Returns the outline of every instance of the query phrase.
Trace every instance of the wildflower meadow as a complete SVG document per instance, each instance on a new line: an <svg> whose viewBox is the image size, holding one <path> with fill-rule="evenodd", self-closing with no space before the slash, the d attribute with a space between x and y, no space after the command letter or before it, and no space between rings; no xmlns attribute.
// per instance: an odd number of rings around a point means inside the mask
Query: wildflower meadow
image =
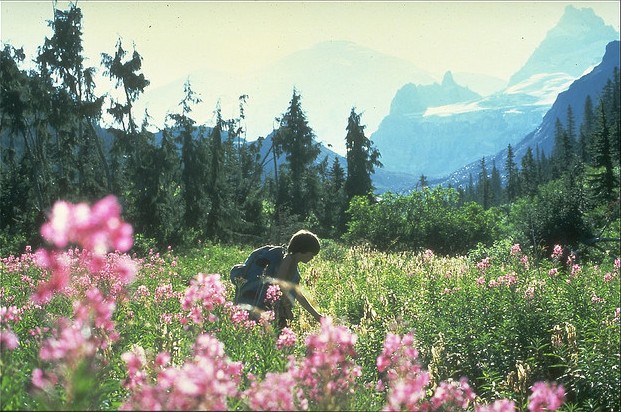
<svg viewBox="0 0 621 412"><path fill-rule="evenodd" d="M293 325L278 332L271 311L254 320L231 302L235 289L228 279L229 268L244 260L252 248L207 245L182 255L171 249L139 255L132 252L134 237L131 224L124 221L117 198L110 195L93 204L56 202L40 232L47 245L36 250L27 247L20 256L2 256L0 298L1 410L238 410L535 411L619 411L620 311L619 256L612 256L596 264L582 262L562 245L557 245L549 256L537 257L512 242L500 241L490 248L481 247L462 257L443 257L430 250L422 252L382 253L363 247L348 247L326 240L318 257L302 268L302 285L325 316L319 324L296 305ZM283 296L276 286L267 295L272 302Z"/></svg>

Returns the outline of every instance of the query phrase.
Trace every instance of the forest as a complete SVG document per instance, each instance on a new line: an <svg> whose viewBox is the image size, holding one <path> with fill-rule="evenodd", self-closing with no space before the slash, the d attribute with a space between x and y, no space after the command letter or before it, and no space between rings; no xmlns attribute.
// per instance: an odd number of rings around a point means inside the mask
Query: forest
<svg viewBox="0 0 621 412"><path fill-rule="evenodd" d="M111 193L119 197L126 217L135 227L137 248L192 247L202 242L247 243L284 242L294 228L306 227L322 237L393 250L433 248L440 253L462 254L479 244L489 244L498 238L512 238L538 251L559 243L592 252L619 238L619 70L597 98L587 98L582 108L567 107L567 125L557 121L554 152L547 155L534 146L517 164L509 145L504 177L482 157L479 176L471 176L468 187L427 187L425 175L411 193L375 195L371 175L381 165L381 155L367 136L357 108L343 114L346 164L319 158L320 149L302 106L302 96L295 89L279 120L279 126L270 136L247 142L243 127L245 95L239 97L239 116L225 120L215 106L216 122L211 128L192 116L192 107L202 100L187 80L178 113L168 113L164 130L151 133L149 113L135 113L132 107L149 85L148 74L142 73L139 50L126 50L120 37L114 51L101 53L101 67L84 67L80 9L74 5L67 10L55 9L52 35L39 47L35 69L23 70L24 51L5 44L1 54L0 78L2 83L0 190L0 253L18 253L27 244L37 246L37 230L56 199L93 201ZM100 69L117 87L102 95L95 95L94 75ZM575 125L572 110L584 110L583 124ZM102 127L104 114L115 120L113 126Z"/></svg>

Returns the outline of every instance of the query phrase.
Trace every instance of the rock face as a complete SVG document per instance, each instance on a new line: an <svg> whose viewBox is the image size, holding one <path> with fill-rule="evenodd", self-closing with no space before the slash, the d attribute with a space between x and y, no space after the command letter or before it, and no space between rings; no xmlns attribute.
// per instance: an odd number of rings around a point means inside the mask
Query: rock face
<svg viewBox="0 0 621 412"><path fill-rule="evenodd" d="M596 106L598 98L609 80L613 77L615 69L619 70L620 62L620 41L612 41L607 45L601 62L591 71L572 83L568 89L560 93L550 109L544 116L538 127L527 134L513 147L514 160L518 165L530 146L534 152L538 149L542 150L546 156L550 156L553 150L556 119L560 120L563 126L567 126L567 108L571 106L576 129L582 124L585 100L589 95ZM468 184L469 173L476 177L479 172L479 162L476 161L455 171L445 178L439 180L433 183L456 186L464 186ZM504 176L504 169L508 150L504 148L489 159L488 164L495 163L500 173Z"/></svg>
<svg viewBox="0 0 621 412"><path fill-rule="evenodd" d="M481 97L470 90L455 83L450 73L446 75L442 83L422 86L407 84L398 91L393 99L390 114L384 118L378 129L371 137L382 156L381 160L386 170L418 176L425 175L430 178L440 178L485 156L492 156L506 148L508 144L515 145L539 126L559 94L568 89L572 82L601 61L603 50L610 41L618 39L618 34L590 9L577 9L568 5L561 20L548 34L526 63L513 77L505 89L491 96Z"/></svg>

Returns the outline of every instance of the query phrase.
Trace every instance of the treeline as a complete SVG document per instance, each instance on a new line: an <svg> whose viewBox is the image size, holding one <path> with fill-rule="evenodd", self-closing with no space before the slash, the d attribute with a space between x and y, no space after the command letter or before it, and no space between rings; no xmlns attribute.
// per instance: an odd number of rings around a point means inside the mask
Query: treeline
<svg viewBox="0 0 621 412"><path fill-rule="evenodd" d="M508 239L531 247L537 252L549 256L549 249L558 243L583 253L619 251L619 198L620 96L619 71L617 67L595 104L590 96L585 99L582 125L576 125L572 107L568 105L566 125L556 119L554 148L548 157L541 148L529 148L517 166L512 146L508 145L503 177L494 162L490 168L484 157L480 163L480 171L476 179L471 175L469 184L464 188L426 188L426 177L421 176L419 187L423 189L404 196L386 194L378 205L363 199L356 199L350 206L351 220L347 236L348 241L365 242L385 250L430 248L436 252L448 254L464 254L481 244L490 245L500 239Z"/></svg>
<svg viewBox="0 0 621 412"><path fill-rule="evenodd" d="M353 108L345 120L346 164L321 158L319 145L302 107L301 96L295 89L274 133L249 144L244 138L244 107L248 96L239 96L239 116L224 120L219 107L214 108L216 125L204 127L205 120L193 118L193 109L201 100L188 81L177 113L167 114L165 129L158 133L150 132L150 116L134 111L134 105L150 83L142 70L142 58L136 49L126 51L120 38L113 52L101 54L101 70L117 87L102 96L95 93L95 67L86 67L82 47L82 13L74 4L67 10L56 9L50 23L54 34L39 47L34 69L24 70L24 51L6 44L0 53L0 254L21 252L26 244L37 245L39 227L55 200L93 201L113 192L123 204L124 218L133 224L136 234L136 249L195 246L204 241L256 244L285 242L292 232L304 226L324 238L343 239L351 243L367 243L376 248L387 250L431 248L435 253L463 254L480 244L491 245L496 239L507 238L542 251L556 243L574 247L587 244L596 247L619 238L619 69L595 102L586 99L582 124L576 126L570 106L565 126L557 120L555 148L549 157L539 148L529 149L518 165L509 145L504 175L482 158L480 173L464 188L425 188L427 179L421 176L421 190L405 195L386 193L379 198L373 195L372 174L380 165L380 154L366 136L360 114ZM113 127L102 129L104 114L113 118Z"/></svg>
<svg viewBox="0 0 621 412"><path fill-rule="evenodd" d="M127 51L119 38L113 53L101 53L101 70L117 87L101 97L95 93L95 67L85 67L82 44L82 12L75 4L67 10L56 9L50 25L54 34L43 42L34 61L36 69L21 69L25 59L24 51L5 44L0 56L0 80L2 91L0 106L0 252L19 252L27 243L37 245L39 227L54 201L61 199L73 201L92 201L110 193L117 195L123 204L125 218L133 224L139 247L164 247L168 245L196 245L202 241L227 242L284 242L295 228L308 227L324 237L337 237L346 230L345 210L351 197L372 193L371 175L379 162L379 154L365 135L359 114L353 107L348 117L344 112L344 137L347 149L347 165L320 158L320 147L302 109L300 94L295 90L277 129L272 135L248 144L243 137L244 106L247 96L240 96L238 117L224 120L219 107L215 107L216 119L214 127L201 126L205 122L192 116L193 109L201 100L188 81L184 86L184 96L177 113L167 114L165 130L157 134L150 132L148 113L135 113L134 105L150 82L142 71L142 58L136 49ZM112 117L114 126L105 130L100 127L104 114Z"/></svg>

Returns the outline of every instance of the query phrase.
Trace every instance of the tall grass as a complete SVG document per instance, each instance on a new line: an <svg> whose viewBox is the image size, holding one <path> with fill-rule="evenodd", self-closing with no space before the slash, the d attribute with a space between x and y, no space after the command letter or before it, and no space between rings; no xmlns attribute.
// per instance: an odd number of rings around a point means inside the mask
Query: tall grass
<svg viewBox="0 0 621 412"><path fill-rule="evenodd" d="M538 262L515 245L500 241L495 248L456 258L439 257L429 250L422 253L381 253L362 247L348 247L326 240L319 256L302 268L302 286L327 318L319 325L297 305L294 310L296 318L286 336L279 336L268 316L255 323L229 301L235 293L227 278L229 268L244 259L251 249L208 245L183 256L173 250L137 257L119 251L98 255L82 249L58 249L46 252L26 250L22 255L1 258L1 409L167 409L456 410L533 410L556 409L554 402L564 400L561 410L619 411L619 257L591 265L560 253ZM55 283L57 269L68 275L65 283Z"/></svg>

